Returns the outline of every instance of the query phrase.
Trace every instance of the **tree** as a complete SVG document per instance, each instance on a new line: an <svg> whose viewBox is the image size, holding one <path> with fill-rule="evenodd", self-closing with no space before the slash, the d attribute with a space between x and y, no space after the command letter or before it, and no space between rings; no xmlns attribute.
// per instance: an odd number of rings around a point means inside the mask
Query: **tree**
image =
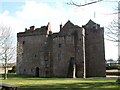
<svg viewBox="0 0 120 90"><path fill-rule="evenodd" d="M117 12L111 14L113 15L117 15L118 17L118 18L112 21L111 22L108 28L107 27L108 30L106 34L109 38L108 40L115 42L119 43L118 44L118 75L119 77L120 67L120 2L119 0L118 5ZM120 79L118 76L118 79L116 81L119 85L120 83Z"/></svg>
<svg viewBox="0 0 120 90"><path fill-rule="evenodd" d="M90 2L86 2L86 0L84 1L87 3L83 4L78 4L74 2L71 0L72 1L66 4L71 5L73 5L79 7L81 7L89 5L103 1L104 0L90 0Z"/></svg>
<svg viewBox="0 0 120 90"><path fill-rule="evenodd" d="M7 79L7 66L8 62L13 62L11 61L15 60L15 49L13 41L14 41L12 35L11 30L12 29L8 26L1 25L0 28L0 59L3 64L4 70L5 70L4 75L4 79Z"/></svg>
<svg viewBox="0 0 120 90"><path fill-rule="evenodd" d="M117 20L113 20L113 21L110 22L112 23L108 24L110 25L105 28L107 29L105 33L105 35L108 37L106 39L113 42L120 42L119 37L119 35L120 31L118 27L119 27L118 21Z"/></svg>
<svg viewBox="0 0 120 90"><path fill-rule="evenodd" d="M108 59L107 61L111 62L115 61L113 59Z"/></svg>
<svg viewBox="0 0 120 90"><path fill-rule="evenodd" d="M120 32L120 5L118 5L118 7L117 12L112 13L111 15L118 14L118 22L117 19L112 21L111 22L108 27L104 27L108 29L107 30L105 33L107 37L106 39L110 41L116 42L120 42L120 34L119 36ZM71 5L78 7L81 7L86 6L100 2L103 2L101 1L106 2L118 2L116 3L120 4L120 2L116 0L117 1L113 0L111 1L107 0L109 1L105 0L85 0L85 3L83 4L79 3L81 4L76 3L72 0L68 3L66 4Z"/></svg>

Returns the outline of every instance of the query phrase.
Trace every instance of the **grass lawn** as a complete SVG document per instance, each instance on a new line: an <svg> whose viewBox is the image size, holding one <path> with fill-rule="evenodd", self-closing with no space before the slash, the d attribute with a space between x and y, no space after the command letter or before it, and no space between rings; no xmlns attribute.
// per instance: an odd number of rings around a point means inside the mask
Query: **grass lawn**
<svg viewBox="0 0 120 90"><path fill-rule="evenodd" d="M97 90L120 90L120 86L116 83L116 79L106 78L99 78L101 77L97 78L98 77L94 78L89 78L85 79L79 78L72 79L74 78L36 78L21 76L19 76L15 74L10 74L9 73L8 78L9 79L5 80L1 78L2 82L2 83L6 84L10 84L13 85L18 86L18 90L69 90L78 89L82 90L80 89L86 90L84 89Z"/></svg>

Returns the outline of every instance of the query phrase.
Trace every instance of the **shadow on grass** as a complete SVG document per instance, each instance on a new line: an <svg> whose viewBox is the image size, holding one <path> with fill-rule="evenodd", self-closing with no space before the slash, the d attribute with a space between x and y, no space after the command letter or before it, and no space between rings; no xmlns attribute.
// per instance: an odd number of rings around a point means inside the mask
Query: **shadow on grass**
<svg viewBox="0 0 120 90"><path fill-rule="evenodd" d="M52 80L50 79L54 80L59 79L60 81L60 78L43 78L45 77L41 78L37 77L39 78L31 76L20 75L15 74L17 73L8 73L7 76L8 79L18 79L16 78L20 79L33 80L50 80L48 79ZM0 79L4 79L4 74L0 74ZM63 79L62 77L61 79ZM72 78L71 77L71 79L72 79Z"/></svg>
<svg viewBox="0 0 120 90"><path fill-rule="evenodd" d="M86 82L82 81L84 82L76 82L66 83L62 82L62 83L60 82L51 83L47 84L39 84L41 83L33 84L35 83L31 84L25 84L27 83L23 84L17 84L19 83L15 84L19 86L18 89L19 90L120 90L120 86L118 86L118 84L112 81L113 82L109 81L105 82L104 81L96 82L92 81L94 82L90 82L84 81ZM13 74L8 74L8 78L11 80L13 79L17 79L18 83L21 78L24 80L26 79L31 82L32 80L34 81L35 79L35 82L41 80L51 80L51 78L33 78L32 76L32 78L24 76ZM66 82L66 77L65 79L61 78L63 79L58 78L52 78L53 82L54 82L54 79L56 82L56 79L60 80L58 81L63 80L61 81L65 80ZM78 80L84 80L82 79L75 79ZM91 81L95 79L89 79Z"/></svg>
<svg viewBox="0 0 120 90"><path fill-rule="evenodd" d="M32 90L68 90L79 89L82 90L80 89L86 90L84 89L88 90L86 89L93 90L110 90L111 87L111 90L114 90L112 89L117 90L118 90L118 88L120 89L119 85L118 87L117 85L117 84L113 82L109 82L103 83L104 82L100 83L99 82L97 83L78 83L66 84L62 84L58 83L51 85L40 85L42 86L38 85L30 86L25 86L19 87L19 89L17 90L29 90L27 89ZM115 88L113 87L116 86ZM107 87L109 88L106 88Z"/></svg>
<svg viewBox="0 0 120 90"><path fill-rule="evenodd" d="M18 75L14 73L8 73L7 76L7 78L11 78L9 79L16 78L27 78L27 77L22 75ZM0 74L1 77L0 78L2 78L3 80L4 74Z"/></svg>
<svg viewBox="0 0 120 90"><path fill-rule="evenodd" d="M20 79L33 80L39 80L37 79L42 80L48 80L50 78L38 78L30 76L20 75L15 74L17 73L8 73L7 76L8 79ZM4 74L0 74L0 79L4 79Z"/></svg>

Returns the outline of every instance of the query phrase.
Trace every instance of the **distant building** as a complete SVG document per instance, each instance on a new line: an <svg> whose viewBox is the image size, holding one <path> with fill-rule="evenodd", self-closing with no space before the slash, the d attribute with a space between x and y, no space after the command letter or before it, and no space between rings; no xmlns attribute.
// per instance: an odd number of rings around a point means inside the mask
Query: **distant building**
<svg viewBox="0 0 120 90"><path fill-rule="evenodd" d="M40 28L36 28L35 30L34 26L31 26L30 29L25 29L25 32L21 32L17 34L17 74L20 74L28 76L45 77L73 77L73 75L74 75L79 78L79 77L82 78L85 74L87 78L88 77L93 77L106 76L105 56L104 45L104 28L97 24L91 20L87 23L87 24L81 27L75 25L69 21L64 25L65 26L60 25L60 31L57 33L52 33L49 22L47 26L43 26Z"/></svg>

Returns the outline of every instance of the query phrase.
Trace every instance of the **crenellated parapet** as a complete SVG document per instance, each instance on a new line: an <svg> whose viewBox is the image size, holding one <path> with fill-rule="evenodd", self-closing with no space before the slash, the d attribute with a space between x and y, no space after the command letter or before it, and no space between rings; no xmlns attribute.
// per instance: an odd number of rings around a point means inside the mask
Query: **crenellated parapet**
<svg viewBox="0 0 120 90"><path fill-rule="evenodd" d="M47 34L52 33L51 29L50 28L50 24L49 22L47 26L42 26L39 28L35 28L35 26L30 26L30 28L29 29L25 28L25 32L19 32L17 35L18 37L27 36L42 35L49 35Z"/></svg>

